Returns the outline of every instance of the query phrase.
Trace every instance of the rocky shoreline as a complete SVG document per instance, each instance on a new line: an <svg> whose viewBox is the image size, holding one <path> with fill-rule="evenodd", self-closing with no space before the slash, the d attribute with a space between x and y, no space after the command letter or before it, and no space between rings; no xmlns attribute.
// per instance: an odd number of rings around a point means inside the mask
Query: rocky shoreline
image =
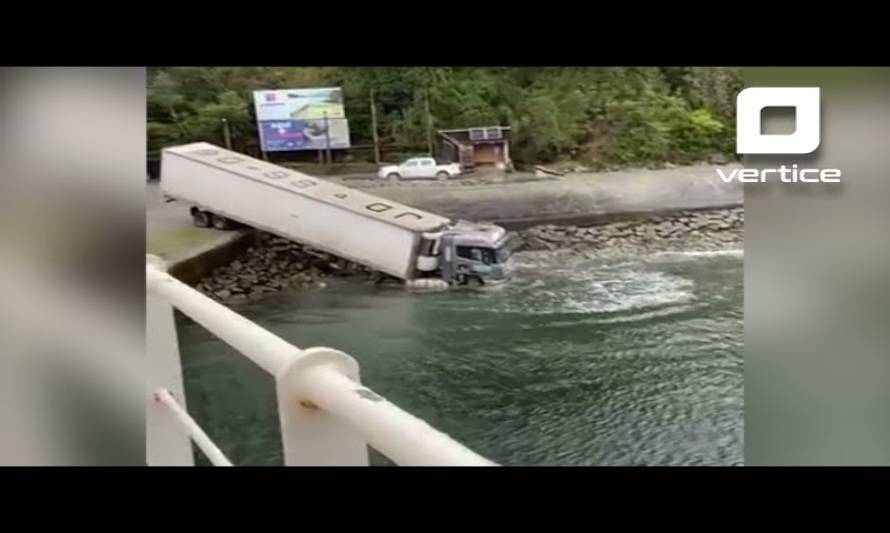
<svg viewBox="0 0 890 533"><path fill-rule="evenodd" d="M682 211L664 215L651 215L624 221L592 226L567 226L545 225L518 232L522 242L516 251L547 251L566 250L582 252L588 257L611 257L667 251L714 251L741 248L743 243L744 208L740 208L700 211Z"/></svg>
<svg viewBox="0 0 890 533"><path fill-rule="evenodd" d="M557 252L578 253L590 258L608 258L664 251L715 251L741 248L743 240L744 208L701 211L682 211L669 214L644 216L630 220L590 226L568 226L542 225L514 233L516 253ZM196 289L223 304L251 300L286 289L325 288L327 278L349 277L374 284L398 281L387 275L318 250L265 233L259 232L254 244L228 265L217 268L210 275L197 282Z"/></svg>
<svg viewBox="0 0 890 533"><path fill-rule="evenodd" d="M374 283L386 280L389 276L315 249L263 232L258 232L255 243L228 265L216 268L196 284L196 289L215 300L227 303L255 299L264 295L286 289L324 288L326 284L324 280L331 277L358 277Z"/></svg>

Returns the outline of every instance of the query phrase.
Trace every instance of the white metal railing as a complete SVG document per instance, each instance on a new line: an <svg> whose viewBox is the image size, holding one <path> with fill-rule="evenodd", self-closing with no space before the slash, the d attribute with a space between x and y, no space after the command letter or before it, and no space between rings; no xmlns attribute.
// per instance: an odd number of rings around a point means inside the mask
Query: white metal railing
<svg viewBox="0 0 890 533"><path fill-rule="evenodd" d="M345 353L325 347L301 349L166 274L163 261L149 255L146 267L147 320L146 341L149 363L146 416L147 460L149 465L194 466L191 442L196 444L214 465L228 466L232 464L187 412L177 337L173 317L174 306L275 377L279 417L285 464L296 466L368 466L368 445L374 448L401 466L492 466L496 465L360 384L357 361Z"/></svg>
<svg viewBox="0 0 890 533"><path fill-rule="evenodd" d="M153 394L154 400L161 403L174 415L186 431L190 438L199 448L214 466L233 466L230 461L196 422L175 399L170 392L164 389L156 389Z"/></svg>

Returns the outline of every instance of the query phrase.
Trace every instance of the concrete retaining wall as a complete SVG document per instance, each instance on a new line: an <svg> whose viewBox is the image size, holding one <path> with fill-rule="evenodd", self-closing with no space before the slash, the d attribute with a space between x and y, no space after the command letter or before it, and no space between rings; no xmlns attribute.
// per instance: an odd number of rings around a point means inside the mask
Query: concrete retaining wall
<svg viewBox="0 0 890 533"><path fill-rule="evenodd" d="M575 175L558 180L466 186L374 187L369 192L448 217L492 221L511 227L523 227L545 223L595 223L648 213L732 207L743 205L743 188L739 183L724 184L712 165L669 170L623 172Z"/></svg>

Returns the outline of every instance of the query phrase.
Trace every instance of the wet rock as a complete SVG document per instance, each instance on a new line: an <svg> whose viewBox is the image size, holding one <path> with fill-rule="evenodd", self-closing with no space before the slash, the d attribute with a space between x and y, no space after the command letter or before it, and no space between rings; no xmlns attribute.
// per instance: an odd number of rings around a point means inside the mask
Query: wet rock
<svg viewBox="0 0 890 533"><path fill-rule="evenodd" d="M547 232L549 233L543 233L538 235L539 239L548 243L552 243L561 241L564 239L564 235L553 233Z"/></svg>
<svg viewBox="0 0 890 533"><path fill-rule="evenodd" d="M709 157L708 162L711 164L719 165L723 165L727 164L731 161L728 156L724 154L714 154Z"/></svg>
<svg viewBox="0 0 890 533"><path fill-rule="evenodd" d="M743 208L735 208L730 210L684 211L668 215L655 215L636 220L587 227L567 226L559 230L550 225L531 228L519 233L523 243L522 250L564 253L575 253L579 251L585 256L610 257L669 249L673 250L694 249L708 250L736 246L740 243L743 230Z"/></svg>

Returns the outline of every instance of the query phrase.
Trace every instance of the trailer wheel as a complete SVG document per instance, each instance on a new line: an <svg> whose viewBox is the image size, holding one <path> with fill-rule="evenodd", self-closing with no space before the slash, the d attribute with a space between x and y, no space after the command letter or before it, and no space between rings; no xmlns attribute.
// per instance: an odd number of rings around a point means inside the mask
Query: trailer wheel
<svg viewBox="0 0 890 533"><path fill-rule="evenodd" d="M225 217L215 214L210 214L211 225L216 229L221 230L227 230L232 229L232 224L230 220Z"/></svg>
<svg viewBox="0 0 890 533"><path fill-rule="evenodd" d="M210 227L211 223L211 219L209 213L196 208L193 208L191 212L193 220L193 224L197 227L202 228L206 228Z"/></svg>
<svg viewBox="0 0 890 533"><path fill-rule="evenodd" d="M397 173L391 173L386 176L387 181L388 180L393 181L401 179L401 176Z"/></svg>
<svg viewBox="0 0 890 533"><path fill-rule="evenodd" d="M450 174L445 171L441 171L436 174L436 176L440 181L444 181L450 178Z"/></svg>

